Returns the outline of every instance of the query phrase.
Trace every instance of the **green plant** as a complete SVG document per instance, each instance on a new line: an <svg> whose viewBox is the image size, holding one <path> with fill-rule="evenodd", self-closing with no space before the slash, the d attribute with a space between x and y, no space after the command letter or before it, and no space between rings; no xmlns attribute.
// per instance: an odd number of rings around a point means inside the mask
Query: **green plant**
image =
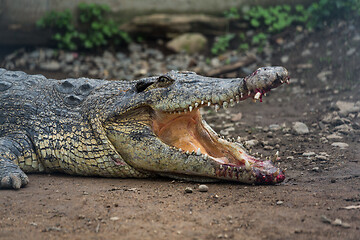
<svg viewBox="0 0 360 240"><path fill-rule="evenodd" d="M306 21L308 17L306 13L305 9L302 5L298 5L294 8L289 5L283 4L285 5L280 5L268 7L269 8L264 8L260 6L256 6L252 8L247 12L244 13L244 19L248 21L252 27L257 28L263 28L265 32L272 33L276 33L281 31L290 26L294 23L302 23Z"/></svg>
<svg viewBox="0 0 360 240"><path fill-rule="evenodd" d="M213 45L211 49L211 53L215 55L217 55L221 53L226 51L228 48L230 44L230 42L235 36L235 34L231 34L229 33L222 36L217 37L217 38Z"/></svg>
<svg viewBox="0 0 360 240"><path fill-rule="evenodd" d="M75 27L73 18L70 11L66 10L62 12L57 12L53 11L48 13L37 22L37 26L41 28L46 28L51 29L54 33L52 37L57 43L58 48L71 50L84 49L93 49L102 46L117 45L124 41L128 44L131 40L127 33L120 30L115 22L106 18L106 15L111 9L106 5L90 3L92 4L80 3L78 6L78 17L75 22L77 27Z"/></svg>
<svg viewBox="0 0 360 240"><path fill-rule="evenodd" d="M68 49L72 50L76 49L75 39L77 38L78 34L73 24L73 18L71 12L68 10L61 12L51 11L46 14L40 19L35 24L40 28L47 28L51 29L55 33L51 36L57 43L59 48L64 49Z"/></svg>
<svg viewBox="0 0 360 240"><path fill-rule="evenodd" d="M318 28L324 26L325 21L329 23L337 19L346 19L350 18L355 15L360 16L360 0L320 0L313 3L308 7L307 12L310 17L308 22L307 27L311 29L316 27Z"/></svg>
<svg viewBox="0 0 360 240"><path fill-rule="evenodd" d="M305 8L301 5L297 5L294 7L285 4L283 5L278 5L265 8L260 6L256 6L249 9L243 13L243 17L256 32L249 41L245 37L245 35L239 35L241 43L239 49L246 50L250 47L249 42L250 42L252 46L256 46L259 52L261 52L267 41L270 35L280 32L287 28L296 23L301 24L307 21L308 15Z"/></svg>

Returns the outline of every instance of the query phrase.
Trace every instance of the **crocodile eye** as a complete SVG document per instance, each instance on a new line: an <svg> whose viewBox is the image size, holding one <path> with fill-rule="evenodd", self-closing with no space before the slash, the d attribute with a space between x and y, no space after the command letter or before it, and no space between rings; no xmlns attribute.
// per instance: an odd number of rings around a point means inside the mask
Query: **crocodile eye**
<svg viewBox="0 0 360 240"><path fill-rule="evenodd" d="M157 81L160 83L165 83L170 81L170 79L168 77L164 76L160 76Z"/></svg>
<svg viewBox="0 0 360 240"><path fill-rule="evenodd" d="M157 80L157 81L155 85L156 87L160 87L161 88L170 86L174 81L173 79L167 76L160 76Z"/></svg>

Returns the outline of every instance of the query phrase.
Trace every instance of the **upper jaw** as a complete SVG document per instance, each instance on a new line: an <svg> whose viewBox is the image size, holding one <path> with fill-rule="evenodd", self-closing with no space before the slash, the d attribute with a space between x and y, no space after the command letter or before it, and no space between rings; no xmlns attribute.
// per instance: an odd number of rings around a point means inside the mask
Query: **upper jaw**
<svg viewBox="0 0 360 240"><path fill-rule="evenodd" d="M152 103L151 106L153 109L171 113L190 112L199 107L208 106L213 106L216 111L222 107L226 108L246 99L251 98L262 101L262 96L272 89L289 82L290 77L288 71L282 67L264 67L258 69L248 76L244 78L223 79L219 78L210 78L197 75L193 73L171 73L173 74L167 73L176 80L174 85L169 87L166 91L162 93L158 100ZM174 92L173 88L182 92L180 93Z"/></svg>

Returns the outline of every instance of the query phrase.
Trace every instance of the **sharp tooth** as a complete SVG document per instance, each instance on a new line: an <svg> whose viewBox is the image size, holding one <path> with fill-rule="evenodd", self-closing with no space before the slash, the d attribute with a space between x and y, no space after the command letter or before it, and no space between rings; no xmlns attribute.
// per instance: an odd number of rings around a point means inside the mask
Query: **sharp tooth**
<svg viewBox="0 0 360 240"><path fill-rule="evenodd" d="M182 152L182 150L183 149L179 148L179 152Z"/></svg>
<svg viewBox="0 0 360 240"><path fill-rule="evenodd" d="M184 112L187 113L187 109L184 109Z"/></svg>
<svg viewBox="0 0 360 240"><path fill-rule="evenodd" d="M223 169L223 165L220 165L219 168L221 171Z"/></svg>
<svg viewBox="0 0 360 240"><path fill-rule="evenodd" d="M268 94L264 93L264 97L265 96Z"/></svg>
<svg viewBox="0 0 360 240"><path fill-rule="evenodd" d="M243 97L243 93L242 92L240 96L241 96L242 99Z"/></svg>
<svg viewBox="0 0 360 240"><path fill-rule="evenodd" d="M262 93L258 92L254 95L254 99L259 100L261 96L261 94Z"/></svg>
<svg viewBox="0 0 360 240"><path fill-rule="evenodd" d="M236 95L236 102L239 103L240 101L240 96L238 95Z"/></svg>
<svg viewBox="0 0 360 240"><path fill-rule="evenodd" d="M201 102L201 105L205 104L204 103L203 99Z"/></svg>
<svg viewBox="0 0 360 240"><path fill-rule="evenodd" d="M218 104L215 104L215 111L217 112L220 108Z"/></svg>
<svg viewBox="0 0 360 240"><path fill-rule="evenodd" d="M196 152L196 155L201 155L201 151L199 147Z"/></svg>
<svg viewBox="0 0 360 240"><path fill-rule="evenodd" d="M230 105L232 108L235 104L233 99L230 99Z"/></svg>
<svg viewBox="0 0 360 240"><path fill-rule="evenodd" d="M189 154L189 151L186 151L186 154Z"/></svg>
<svg viewBox="0 0 360 240"><path fill-rule="evenodd" d="M197 102L196 102L194 105L196 109L199 105Z"/></svg>
<svg viewBox="0 0 360 240"><path fill-rule="evenodd" d="M251 91L248 91L248 95L252 94L251 93Z"/></svg>
<svg viewBox="0 0 360 240"><path fill-rule="evenodd" d="M226 102L227 101L223 102L223 107L225 110L228 106L228 103Z"/></svg>
<svg viewBox="0 0 360 240"><path fill-rule="evenodd" d="M248 171L252 168L251 167L249 163L246 159L244 159L246 171L247 169Z"/></svg>
<svg viewBox="0 0 360 240"><path fill-rule="evenodd" d="M193 108L192 106L189 106L189 110L190 112L194 109Z"/></svg>
<svg viewBox="0 0 360 240"><path fill-rule="evenodd" d="M272 163L273 161L275 163L279 155L279 151L276 151L276 152L273 157L272 159Z"/></svg>
<svg viewBox="0 0 360 240"><path fill-rule="evenodd" d="M241 142L241 139L238 135L237 140L237 142Z"/></svg>
<svg viewBox="0 0 360 240"><path fill-rule="evenodd" d="M209 107L211 104L210 100L207 104Z"/></svg>
<svg viewBox="0 0 360 240"><path fill-rule="evenodd" d="M282 80L279 81L283 84L285 82Z"/></svg>
<svg viewBox="0 0 360 240"><path fill-rule="evenodd" d="M208 155L206 154L204 154L203 157L203 159L208 159Z"/></svg>

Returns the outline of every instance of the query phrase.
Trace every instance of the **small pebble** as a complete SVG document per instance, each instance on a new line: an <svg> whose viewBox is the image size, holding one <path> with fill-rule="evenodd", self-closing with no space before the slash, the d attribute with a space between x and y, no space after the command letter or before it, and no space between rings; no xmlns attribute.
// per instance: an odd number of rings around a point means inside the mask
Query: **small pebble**
<svg viewBox="0 0 360 240"><path fill-rule="evenodd" d="M116 221L120 219L119 217L111 217L110 220L112 221Z"/></svg>
<svg viewBox="0 0 360 240"><path fill-rule="evenodd" d="M294 129L295 133L300 134L305 134L309 133L309 129L308 129L307 125L301 122L294 122L293 125L293 131Z"/></svg>
<svg viewBox="0 0 360 240"><path fill-rule="evenodd" d="M340 226L345 228L349 228L351 227L350 224L344 222L340 219L336 218L338 219L335 219L332 223L332 225L336 226Z"/></svg>
<svg viewBox="0 0 360 240"><path fill-rule="evenodd" d="M332 220L331 222L331 218L330 220L327 216L323 215L321 217L321 221L324 223L331 224Z"/></svg>
<svg viewBox="0 0 360 240"><path fill-rule="evenodd" d="M202 185L204 184L200 185L199 184L198 190L201 192L208 192L209 189L207 185Z"/></svg>
<svg viewBox="0 0 360 240"><path fill-rule="evenodd" d="M192 193L193 191L193 189L189 187L186 187L185 189L185 193Z"/></svg>
<svg viewBox="0 0 360 240"><path fill-rule="evenodd" d="M316 155L315 158L319 160L324 160L324 161L329 159L325 156L323 155Z"/></svg>
<svg viewBox="0 0 360 240"><path fill-rule="evenodd" d="M339 147L340 149L344 149L350 146L346 143L340 142L335 142L331 144L331 145L335 147Z"/></svg>
<svg viewBox="0 0 360 240"><path fill-rule="evenodd" d="M280 200L275 203L278 205L282 205L283 203L283 201L280 201Z"/></svg>
<svg viewBox="0 0 360 240"><path fill-rule="evenodd" d="M264 150L272 150L275 148L272 146L266 145L265 147L264 145Z"/></svg>
<svg viewBox="0 0 360 240"><path fill-rule="evenodd" d="M319 167L314 167L312 170L312 171L319 172L320 168L319 170Z"/></svg>
<svg viewBox="0 0 360 240"><path fill-rule="evenodd" d="M304 152L302 155L305 157L310 157L316 155L315 152Z"/></svg>

